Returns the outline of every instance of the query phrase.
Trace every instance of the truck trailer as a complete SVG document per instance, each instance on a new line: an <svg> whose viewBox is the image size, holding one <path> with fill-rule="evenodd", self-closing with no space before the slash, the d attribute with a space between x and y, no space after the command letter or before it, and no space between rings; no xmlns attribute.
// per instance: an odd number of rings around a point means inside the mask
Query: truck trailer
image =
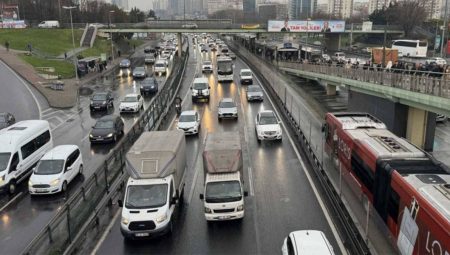
<svg viewBox="0 0 450 255"><path fill-rule="evenodd" d="M126 169L130 176L127 183L126 190L123 202L119 199L119 204L122 208L121 231L122 235L127 239L137 239L165 234L172 231L173 226L172 216L177 205L182 203L185 183L186 161L186 154L185 149L186 145L184 133L178 130L171 131L160 131L144 132L134 144L126 155Z"/></svg>
<svg viewBox="0 0 450 255"><path fill-rule="evenodd" d="M207 136L205 148L203 154L204 178L204 193L200 195L200 199L204 200L204 211L206 220L209 221L235 220L244 218L244 197L247 196L247 192L243 190L243 168L242 151L238 132L223 132L219 133L211 133Z"/></svg>

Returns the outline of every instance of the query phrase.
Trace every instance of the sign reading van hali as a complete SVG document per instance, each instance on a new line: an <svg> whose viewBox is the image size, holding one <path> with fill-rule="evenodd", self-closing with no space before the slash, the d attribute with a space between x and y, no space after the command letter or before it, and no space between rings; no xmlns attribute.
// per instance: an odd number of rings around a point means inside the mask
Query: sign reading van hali
<svg viewBox="0 0 450 255"><path fill-rule="evenodd" d="M344 32L345 30L345 21L335 20L326 21L320 20L268 20L268 31L271 32L313 32L311 33Z"/></svg>

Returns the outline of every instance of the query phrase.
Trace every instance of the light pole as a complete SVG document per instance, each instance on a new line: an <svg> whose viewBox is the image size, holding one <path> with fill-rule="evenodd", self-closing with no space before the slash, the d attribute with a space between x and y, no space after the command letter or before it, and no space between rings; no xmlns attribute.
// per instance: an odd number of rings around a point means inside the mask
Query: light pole
<svg viewBox="0 0 450 255"><path fill-rule="evenodd" d="M112 59L114 62L114 57L113 42L113 36L112 32L110 32L111 40L111 47ZM109 29L111 29L111 14L115 12L116 11L112 10L111 11L110 10L108 14L109 20Z"/></svg>
<svg viewBox="0 0 450 255"><path fill-rule="evenodd" d="M443 48L445 41L446 32L448 29L448 0L445 0L444 20L442 35L441 39L442 43L441 44L440 53L441 57L444 57L444 53Z"/></svg>
<svg viewBox="0 0 450 255"><path fill-rule="evenodd" d="M76 8L76 6L64 6L61 8L68 10L69 10L70 14L71 27L72 37L73 49L72 56L74 60L75 72L77 83L79 80L77 66L77 60L75 52L74 32L73 26L72 13L72 9Z"/></svg>

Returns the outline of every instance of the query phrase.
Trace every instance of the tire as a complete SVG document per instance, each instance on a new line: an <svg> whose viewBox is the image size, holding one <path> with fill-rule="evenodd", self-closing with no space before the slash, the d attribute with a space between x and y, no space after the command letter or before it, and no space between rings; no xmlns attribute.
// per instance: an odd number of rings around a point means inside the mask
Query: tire
<svg viewBox="0 0 450 255"><path fill-rule="evenodd" d="M8 193L11 195L15 194L17 186L16 181L17 180L11 180L8 185Z"/></svg>
<svg viewBox="0 0 450 255"><path fill-rule="evenodd" d="M79 168L79 174L82 175L83 173L83 165L81 164Z"/></svg>
<svg viewBox="0 0 450 255"><path fill-rule="evenodd" d="M61 192L64 193L67 191L67 181L64 181L62 185Z"/></svg>

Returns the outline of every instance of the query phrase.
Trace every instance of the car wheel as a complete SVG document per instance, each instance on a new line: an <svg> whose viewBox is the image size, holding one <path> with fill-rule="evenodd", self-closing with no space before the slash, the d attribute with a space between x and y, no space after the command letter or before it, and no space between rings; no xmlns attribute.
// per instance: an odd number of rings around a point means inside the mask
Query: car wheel
<svg viewBox="0 0 450 255"><path fill-rule="evenodd" d="M8 186L8 193L11 195L15 194L16 190L16 182L15 180L11 180Z"/></svg>
<svg viewBox="0 0 450 255"><path fill-rule="evenodd" d="M61 192L65 193L67 190L67 183L65 180L62 185Z"/></svg>
<svg viewBox="0 0 450 255"><path fill-rule="evenodd" d="M79 174L82 175L83 173L83 165L81 164L79 168Z"/></svg>

